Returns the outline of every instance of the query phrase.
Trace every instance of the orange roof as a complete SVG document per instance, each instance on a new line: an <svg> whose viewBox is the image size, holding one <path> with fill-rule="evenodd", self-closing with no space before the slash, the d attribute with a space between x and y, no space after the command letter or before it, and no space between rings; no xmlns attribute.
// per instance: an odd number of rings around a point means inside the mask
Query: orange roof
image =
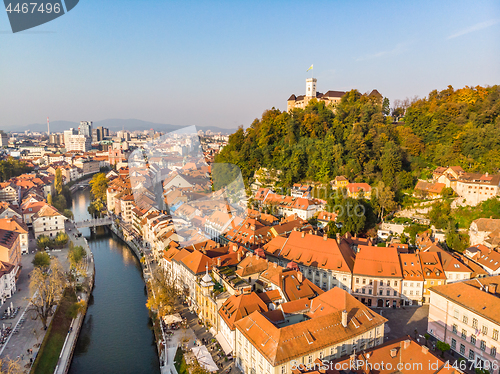
<svg viewBox="0 0 500 374"><path fill-rule="evenodd" d="M411 281L422 281L424 280L420 263L420 259L418 254L403 254L403 253L399 255L402 269L403 279Z"/></svg>
<svg viewBox="0 0 500 374"><path fill-rule="evenodd" d="M354 356L347 356L331 361L326 367L329 369L321 372L329 374L339 374L342 373L334 368L351 367L351 358L356 362L364 362L357 369L349 372L359 374L371 374L375 372L378 374L391 374L397 372L407 374L443 374L462 373L460 371L453 369L452 365L448 365L443 359L436 355L425 346L420 345L409 336L405 336L385 343L372 349L365 350L355 353ZM292 374L314 373L310 371L306 371L299 370ZM371 367L377 367L376 371ZM404 368L399 371L398 367ZM377 362L378 366L374 366Z"/></svg>
<svg viewBox="0 0 500 374"><path fill-rule="evenodd" d="M28 233L28 228L26 224L19 218L15 216L11 217L13 218L8 218L0 219L0 228L6 230L19 232L20 234L24 234Z"/></svg>
<svg viewBox="0 0 500 374"><path fill-rule="evenodd" d="M271 365L275 366L317 351L351 339L385 323L387 320L374 312L343 290L337 287L320 296L321 300L330 300L328 308L332 308L329 312L324 314L320 313L321 307L315 310L311 309L308 313L299 316L295 323L274 324L261 313L256 311L236 322L236 327L266 359ZM347 310L347 327L341 325L343 309ZM314 306L314 299L311 304Z"/></svg>
<svg viewBox="0 0 500 374"><path fill-rule="evenodd" d="M325 236L320 236L297 231L292 231L288 238L277 237L271 240L264 248L268 252L291 261L308 266L351 273L354 265L354 253L346 243L339 245L335 239L328 238Z"/></svg>
<svg viewBox="0 0 500 374"><path fill-rule="evenodd" d="M231 330L235 330L235 322L257 310L263 312L268 312L268 307L256 293L253 292L249 294L237 295L231 296L224 302L219 310L219 314L227 324Z"/></svg>
<svg viewBox="0 0 500 374"><path fill-rule="evenodd" d="M446 276L442 267L438 254L434 252L420 252L419 255L421 262L422 269L423 275L425 280L430 279L436 279L440 280L442 279L446 279Z"/></svg>
<svg viewBox="0 0 500 374"><path fill-rule="evenodd" d="M353 274L377 277L388 277L403 278L397 249L393 247L386 247L364 246L360 245L358 248L359 252L357 253L353 271Z"/></svg>

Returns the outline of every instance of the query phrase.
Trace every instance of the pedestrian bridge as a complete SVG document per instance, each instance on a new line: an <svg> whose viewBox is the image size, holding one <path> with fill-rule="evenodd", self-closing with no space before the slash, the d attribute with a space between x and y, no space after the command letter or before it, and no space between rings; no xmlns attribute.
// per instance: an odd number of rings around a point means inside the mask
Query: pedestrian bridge
<svg viewBox="0 0 500 374"><path fill-rule="evenodd" d="M100 218L92 219L76 222L74 224L76 228L82 228L95 227L109 225L113 222L112 218L108 217L102 217L104 218Z"/></svg>

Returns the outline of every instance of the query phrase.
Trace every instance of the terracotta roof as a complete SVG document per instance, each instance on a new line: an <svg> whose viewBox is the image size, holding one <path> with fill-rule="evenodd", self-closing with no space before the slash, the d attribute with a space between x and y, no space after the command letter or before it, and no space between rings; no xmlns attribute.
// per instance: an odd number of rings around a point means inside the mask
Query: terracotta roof
<svg viewBox="0 0 500 374"><path fill-rule="evenodd" d="M393 247L380 247L359 245L358 248L359 252L357 253L353 271L354 274L378 277L388 277L403 278L397 249Z"/></svg>
<svg viewBox="0 0 500 374"><path fill-rule="evenodd" d="M434 252L420 252L419 255L421 261L421 265L423 274L425 280L429 279L431 280L436 279L441 280L445 280L446 276L442 267L438 254Z"/></svg>
<svg viewBox="0 0 500 374"><path fill-rule="evenodd" d="M20 234L24 234L28 233L28 228L26 224L19 218L15 216L11 218L8 218L0 219L0 228L6 230L19 232Z"/></svg>
<svg viewBox="0 0 500 374"><path fill-rule="evenodd" d="M424 181L419 180L415 186L415 190L418 190L426 192L431 193L441 194L443 189L447 186L443 183L431 183Z"/></svg>
<svg viewBox="0 0 500 374"><path fill-rule="evenodd" d="M422 281L424 280L421 267L420 260L418 254L400 254L400 259L402 270L404 280L415 281Z"/></svg>
<svg viewBox="0 0 500 374"><path fill-rule="evenodd" d="M297 231L292 231L287 239L279 237L272 239L271 242L264 246L265 250L275 255L300 264L332 270L347 272L351 273L354 265L354 253L345 242L339 245L335 239L328 238L325 236L320 236ZM278 246L281 249L277 250Z"/></svg>
<svg viewBox="0 0 500 374"><path fill-rule="evenodd" d="M446 251L437 245L433 245L423 250L425 251L438 253L444 272L470 272L472 270L458 260L458 259L451 255L451 253Z"/></svg>
<svg viewBox="0 0 500 374"><path fill-rule="evenodd" d="M476 224L478 231L491 232L500 229L500 219L479 218L472 222Z"/></svg>
<svg viewBox="0 0 500 374"><path fill-rule="evenodd" d="M239 296L233 295L223 303L219 310L219 314L232 331L235 327L235 322L257 310L263 312L268 312L268 307L256 293L252 292L253 293L240 295Z"/></svg>
<svg viewBox="0 0 500 374"><path fill-rule="evenodd" d="M351 356L346 356L339 359L330 361L329 365L325 365L328 369L322 373L333 374L339 374L344 372L336 370L335 367L351 367L351 359L355 362L364 362L355 370L346 372L360 374L390 374L394 373L415 374L444 374L461 373L461 371L456 371L453 367L426 347L419 344L409 336L405 336L385 343L368 350L363 350ZM307 370L294 372L293 374L313 373ZM372 365L378 369L375 371L371 369ZM403 370L395 369L399 367ZM375 366L376 363L380 365Z"/></svg>
<svg viewBox="0 0 500 374"><path fill-rule="evenodd" d="M457 282L430 288L430 291L438 294L454 302L463 306L477 314L482 316L497 324L500 319L500 302L499 293L500 276L494 276L483 278L470 280L462 282ZM488 285L488 292L485 290Z"/></svg>
<svg viewBox="0 0 500 374"><path fill-rule="evenodd" d="M18 232L5 230L4 229L0 229L0 248L2 247L6 248L11 249L13 245L14 245L20 234Z"/></svg>
<svg viewBox="0 0 500 374"><path fill-rule="evenodd" d="M261 313L256 311L235 323L236 327L266 359L272 366L276 366L307 354L351 339L378 326L383 325L387 320L374 312L346 292L337 287L324 294L323 300L331 300L329 306L333 310L329 313L316 315L310 311L306 314L297 323L286 324L281 327L279 323L275 325ZM347 312L347 326L343 327L341 323L342 319L342 312L345 308Z"/></svg>

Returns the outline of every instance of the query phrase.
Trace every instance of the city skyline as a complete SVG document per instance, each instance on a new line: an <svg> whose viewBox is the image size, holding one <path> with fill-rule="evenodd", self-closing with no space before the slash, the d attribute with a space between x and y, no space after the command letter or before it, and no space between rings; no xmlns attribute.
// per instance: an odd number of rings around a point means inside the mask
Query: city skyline
<svg viewBox="0 0 500 374"><path fill-rule="evenodd" d="M313 63L319 91L357 89L364 93L376 89L391 100L425 96L433 89L496 84L500 77L500 7L497 2L487 1L472 4L464 2L423 2L408 4L388 2L373 4L366 2L344 4L323 2L308 3L290 2L258 3L250 5L225 2L209 5L199 2L173 3L149 2L147 8L141 3L108 2L103 4L88 0L82 3L64 17L15 35L10 33L6 12L0 18L0 37L3 52L0 67L3 88L1 97L3 118L0 128L9 128L43 122L48 115L52 121L80 121L83 117L96 121L112 118L134 119L177 126L216 126L224 128L248 127L264 110L275 107L286 111L286 100L292 94L305 94L306 69Z"/></svg>

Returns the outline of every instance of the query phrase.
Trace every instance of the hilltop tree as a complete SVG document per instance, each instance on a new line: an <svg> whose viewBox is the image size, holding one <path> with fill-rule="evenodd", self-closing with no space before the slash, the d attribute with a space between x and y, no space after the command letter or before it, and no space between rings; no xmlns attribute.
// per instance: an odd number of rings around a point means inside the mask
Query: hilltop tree
<svg viewBox="0 0 500 374"><path fill-rule="evenodd" d="M36 315L35 319L40 319L45 329L47 328L47 321L52 312L54 306L56 306L63 294L66 283L63 270L57 259L53 259L49 267L50 271L46 271L38 267L35 268L30 274L30 282L29 286L32 299L31 300L31 307Z"/></svg>

